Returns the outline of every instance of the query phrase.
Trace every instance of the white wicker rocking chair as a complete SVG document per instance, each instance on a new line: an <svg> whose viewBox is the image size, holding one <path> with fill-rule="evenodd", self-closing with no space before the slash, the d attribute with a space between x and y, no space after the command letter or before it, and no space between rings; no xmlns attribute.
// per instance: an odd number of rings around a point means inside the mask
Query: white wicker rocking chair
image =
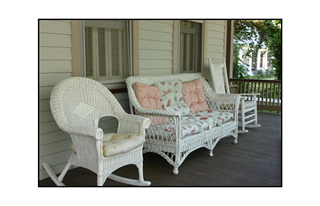
<svg viewBox="0 0 320 206"><path fill-rule="evenodd" d="M57 177L46 162L42 164L53 181L59 186L64 186L62 181L67 171L71 165L80 166L89 169L97 174L97 185L102 186L107 178L127 184L142 186L148 186L152 183L148 181L144 181L143 172L143 161L142 150L145 139L145 129L149 127L150 123L150 119L140 116L127 114L116 99L106 87L95 81L87 78L77 77L73 77L64 80L57 84L52 91L50 103L52 114L58 126L64 131L70 134L73 144L73 151L69 160L61 174ZM102 129L98 127L99 119L105 116L115 116L118 120L118 130L117 134L104 134ZM134 164L138 167L139 175L139 180L134 180L118 176L111 173L117 169L128 164Z"/></svg>
<svg viewBox="0 0 320 206"><path fill-rule="evenodd" d="M243 98L241 98L239 112L241 114L240 117L239 125L240 125L242 129L237 131L239 132L237 133L245 133L249 131L244 128L249 128L260 127L261 125L257 123L258 121L257 111L256 96L261 94L257 93L246 93L244 94L239 94L243 96ZM209 61L210 69L211 74L213 83L213 91L214 91L219 94L230 94L230 86L237 86L235 85L231 85L229 86L228 76L227 75L225 59L223 57L222 64L220 61L218 64L213 62L217 61L209 58L208 61ZM245 96L252 96L252 100L245 100ZM253 124L249 124L253 122L255 123Z"/></svg>

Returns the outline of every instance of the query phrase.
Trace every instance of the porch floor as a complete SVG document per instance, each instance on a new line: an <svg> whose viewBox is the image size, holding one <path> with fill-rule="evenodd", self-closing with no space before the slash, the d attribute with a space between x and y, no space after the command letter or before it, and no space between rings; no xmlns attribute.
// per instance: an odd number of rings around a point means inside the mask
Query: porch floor
<svg viewBox="0 0 320 206"><path fill-rule="evenodd" d="M214 153L213 157L208 156L209 153L207 149L203 148L196 150L190 154L179 168L179 174L174 176L172 172L173 167L163 158L159 155L152 153L144 153L144 179L151 182L151 186L216 186L270 186L277 187L282 186L282 147L281 114L258 113L259 122L261 128L248 129L250 133L239 134L237 145L232 144L233 138L227 137L220 140L213 151ZM88 187L96 186L96 174L84 168L77 168L69 171L66 175L63 182L68 186L81 186ZM114 174L130 178L138 179L138 171L135 165L127 165L114 172ZM47 178L39 182L39 186L56 186L51 179ZM129 186L124 184L107 179L104 186Z"/></svg>

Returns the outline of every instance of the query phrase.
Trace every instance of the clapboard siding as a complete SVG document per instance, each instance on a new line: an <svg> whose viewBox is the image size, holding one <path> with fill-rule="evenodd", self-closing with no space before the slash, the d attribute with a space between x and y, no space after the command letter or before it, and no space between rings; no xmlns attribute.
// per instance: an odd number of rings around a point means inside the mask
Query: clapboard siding
<svg viewBox="0 0 320 206"><path fill-rule="evenodd" d="M40 34L39 37L40 44L41 46L58 47L71 47L71 35L69 34L63 35L65 34L50 34L44 33L46 34Z"/></svg>
<svg viewBox="0 0 320 206"><path fill-rule="evenodd" d="M70 48L66 48L50 47L40 47L40 60L57 60L55 61L63 60L72 60L72 55L71 46Z"/></svg>
<svg viewBox="0 0 320 206"><path fill-rule="evenodd" d="M172 51L172 43L170 42L163 42L157 41L143 40L142 42L142 39L139 43L139 49L142 50L157 50Z"/></svg>
<svg viewBox="0 0 320 206"><path fill-rule="evenodd" d="M208 20L208 22L207 27L208 25L207 34L207 58L212 58L216 60L221 60L225 55L225 47L226 41L225 37L226 31L226 21L224 20ZM206 78L207 78L210 85L212 86L212 78L210 73L210 69L208 63L208 61L206 61L207 65L206 66Z"/></svg>
<svg viewBox="0 0 320 206"><path fill-rule="evenodd" d="M40 69L40 73L50 73L63 72L67 72L71 73L72 71L72 61L68 60L62 61L46 60L44 61L40 61L39 64Z"/></svg>
<svg viewBox="0 0 320 206"><path fill-rule="evenodd" d="M67 34L71 35L71 21L62 21L44 20L40 20L39 23L39 30L40 34L46 33L55 34Z"/></svg>
<svg viewBox="0 0 320 206"><path fill-rule="evenodd" d="M172 74L173 68L173 20L140 20L139 23L139 75L162 74Z"/></svg>
<svg viewBox="0 0 320 206"><path fill-rule="evenodd" d="M139 23L139 28L140 30L153 31L164 33L167 33L172 34L173 32L173 26L169 24L165 24L161 22L160 23L158 22L145 20L141 20ZM173 22L171 21L172 23L170 24L173 24Z"/></svg>
<svg viewBox="0 0 320 206"><path fill-rule="evenodd" d="M161 32L153 31L140 30L139 33L139 37L140 41L143 40L148 40L164 42L172 42L173 40L173 34Z"/></svg>
<svg viewBox="0 0 320 206"><path fill-rule="evenodd" d="M59 81L72 76L72 52L71 29L71 20L40 20L39 23L39 176L40 180L49 177L42 166L42 162L47 162L52 168L54 172L59 173L61 172L71 152L70 148L71 140L69 134L66 133L60 130L53 118L50 108L50 95L53 88Z"/></svg>

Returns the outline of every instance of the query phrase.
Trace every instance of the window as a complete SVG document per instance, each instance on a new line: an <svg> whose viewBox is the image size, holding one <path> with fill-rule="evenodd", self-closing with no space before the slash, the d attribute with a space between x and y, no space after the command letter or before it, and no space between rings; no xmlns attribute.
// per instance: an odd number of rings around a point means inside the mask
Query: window
<svg viewBox="0 0 320 206"><path fill-rule="evenodd" d="M185 20L181 20L180 23L180 73L186 73L201 72L202 70L202 35L202 25L203 24Z"/></svg>
<svg viewBox="0 0 320 206"><path fill-rule="evenodd" d="M129 76L129 55L128 36L129 38L128 30L128 21L124 20L84 20L84 73L86 77L102 82L115 82L124 81L125 78Z"/></svg>

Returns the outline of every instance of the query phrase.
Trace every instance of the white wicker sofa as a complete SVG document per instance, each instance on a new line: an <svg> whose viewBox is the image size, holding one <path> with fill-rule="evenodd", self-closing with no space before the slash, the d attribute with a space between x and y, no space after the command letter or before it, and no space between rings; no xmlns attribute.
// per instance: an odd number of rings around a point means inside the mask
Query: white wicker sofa
<svg viewBox="0 0 320 206"><path fill-rule="evenodd" d="M234 143L237 144L238 130L238 109L241 96L236 94L215 94L205 79L198 73L191 74L154 75L152 76L133 76L126 79L128 94L130 100L131 112L140 115L150 118L151 122L151 126L146 131L146 140L144 144L144 152L153 152L158 154L165 158L170 164L174 166L173 173L178 175L178 168L183 162L186 157L193 151L199 148L204 147L209 150L209 156L213 156L213 150L218 141L222 138L230 135L234 137ZM163 104L162 99L167 94L176 92L168 88L174 89L173 85L180 87L179 82L181 82L182 88L182 93L184 102L190 109L189 114L185 114L179 110L170 108L169 109L165 106L171 106L169 101ZM161 81L163 85L168 85L167 91L161 88ZM203 104L206 109L202 111L196 109L202 107ZM174 96L174 101L182 98ZM163 106L157 106L154 104L159 104L159 100Z"/></svg>

